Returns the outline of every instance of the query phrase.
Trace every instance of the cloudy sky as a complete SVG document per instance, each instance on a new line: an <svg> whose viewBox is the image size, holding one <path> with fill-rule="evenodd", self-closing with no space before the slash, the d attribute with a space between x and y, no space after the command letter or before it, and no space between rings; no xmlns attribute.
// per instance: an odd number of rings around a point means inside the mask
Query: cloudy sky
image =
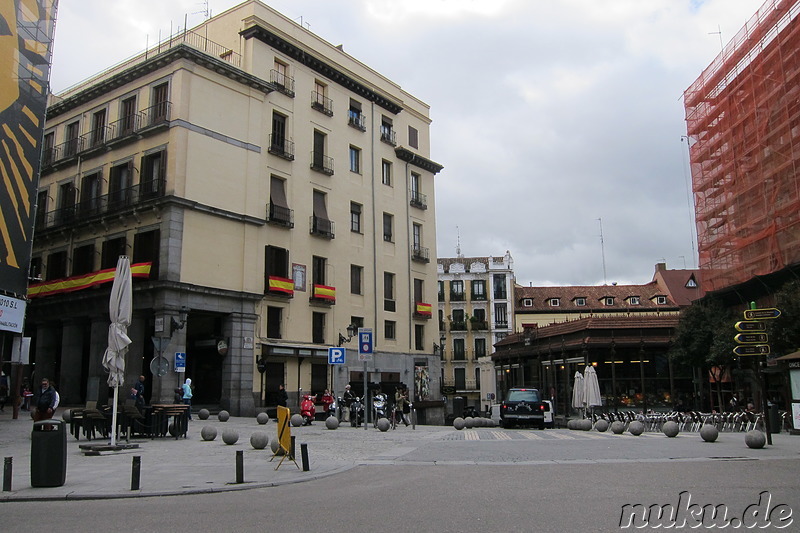
<svg viewBox="0 0 800 533"><path fill-rule="evenodd" d="M696 268L697 259L689 174L682 94L727 43L760 8L763 0L266 0L269 5L386 76L431 106L431 158L446 167L436 178L437 249L439 257L454 257L457 243L465 256L503 255L508 249L514 258L517 282L524 285L583 285L649 282L657 262L666 262L669 268ZM188 21L189 28L203 21L207 7L215 15L242 0L60 0L51 81L55 93L135 54Z"/></svg>

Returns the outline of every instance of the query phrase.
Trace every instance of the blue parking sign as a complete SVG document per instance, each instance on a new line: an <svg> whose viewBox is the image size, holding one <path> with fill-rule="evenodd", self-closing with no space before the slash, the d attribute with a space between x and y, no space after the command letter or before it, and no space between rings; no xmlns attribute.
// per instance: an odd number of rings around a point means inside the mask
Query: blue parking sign
<svg viewBox="0 0 800 533"><path fill-rule="evenodd" d="M342 365L345 364L345 354L346 356L345 348L337 347L328 347L328 364L335 365L333 364L338 364Z"/></svg>

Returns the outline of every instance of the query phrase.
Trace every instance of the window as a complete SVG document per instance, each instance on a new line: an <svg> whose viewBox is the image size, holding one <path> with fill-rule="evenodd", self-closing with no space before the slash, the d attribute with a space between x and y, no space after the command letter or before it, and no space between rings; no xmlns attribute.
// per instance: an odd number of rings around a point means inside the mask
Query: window
<svg viewBox="0 0 800 533"><path fill-rule="evenodd" d="M475 338L474 341L474 349L476 358L486 356L486 339L482 338Z"/></svg>
<svg viewBox="0 0 800 533"><path fill-rule="evenodd" d="M319 344L324 344L325 340L325 313L313 312L312 315L312 342Z"/></svg>
<svg viewBox="0 0 800 533"><path fill-rule="evenodd" d="M54 146L55 136L54 132L49 132L44 135L42 149L42 165L50 165L54 160Z"/></svg>
<svg viewBox="0 0 800 533"><path fill-rule="evenodd" d="M609 306L613 306L614 304L614 297L606 297L603 299L604 305Z"/></svg>
<svg viewBox="0 0 800 533"><path fill-rule="evenodd" d="M312 92L312 108L313 108L329 116L333 116L332 102L330 98L328 98L328 86L319 80L315 80L315 86Z"/></svg>
<svg viewBox="0 0 800 533"><path fill-rule="evenodd" d="M560 306L560 299L558 298L550 298L549 301L549 305L553 307L557 307Z"/></svg>
<svg viewBox="0 0 800 533"><path fill-rule="evenodd" d="M54 280L67 277L67 251L59 251L48 255L47 260L47 271L46 280Z"/></svg>
<svg viewBox="0 0 800 533"><path fill-rule="evenodd" d="M697 284L695 279L694 277L690 277L690 278L685 285L686 288L697 288Z"/></svg>
<svg viewBox="0 0 800 533"><path fill-rule="evenodd" d="M150 125L162 122L168 119L169 107L168 95L169 93L169 83L162 83L153 88L151 112L150 115L151 119L148 125Z"/></svg>
<svg viewBox="0 0 800 533"><path fill-rule="evenodd" d="M473 309L473 315L475 319L475 321L480 322L485 322L486 318L486 310L481 308L477 308Z"/></svg>
<svg viewBox="0 0 800 533"><path fill-rule="evenodd" d="M361 225L362 205L351 201L350 214L351 212L351 231L357 233L361 233Z"/></svg>
<svg viewBox="0 0 800 533"><path fill-rule="evenodd" d="M325 133L315 130L313 134L313 144L312 159L310 167L314 170L330 175L333 175L333 161L331 157L326 156L326 146L327 136Z"/></svg>
<svg viewBox="0 0 800 533"><path fill-rule="evenodd" d="M396 145L396 137L394 132L393 127L392 119L382 115L382 119L380 129L380 140L394 146Z"/></svg>
<svg viewBox="0 0 800 533"><path fill-rule="evenodd" d="M438 288L438 301L442 303L445 299L444 285L444 281L440 280L437 282Z"/></svg>
<svg viewBox="0 0 800 533"><path fill-rule="evenodd" d="M293 226L293 211L289 208L285 190L285 180L275 176L271 176L270 181L270 202L268 208L268 221L278 225L291 228Z"/></svg>
<svg viewBox="0 0 800 533"><path fill-rule="evenodd" d="M421 234L422 232L422 228L421 224L413 223L412 226L412 231L413 247L414 251L418 253L421 252L422 246L422 238Z"/></svg>
<svg viewBox="0 0 800 533"><path fill-rule="evenodd" d="M389 242L393 242L393 215L384 212L383 217L383 240Z"/></svg>
<svg viewBox="0 0 800 533"><path fill-rule="evenodd" d="M526 298L522 300L523 307L532 307L533 305L533 303L532 299L528 298Z"/></svg>
<svg viewBox="0 0 800 533"><path fill-rule="evenodd" d="M268 152L288 160L294 160L294 153L293 142L287 140L287 117L279 113L273 111L272 120L272 130L270 135Z"/></svg>
<svg viewBox="0 0 800 533"><path fill-rule="evenodd" d="M394 340L396 337L396 321L386 320L384 323L384 338L388 340Z"/></svg>
<svg viewBox="0 0 800 533"><path fill-rule="evenodd" d="M495 304L494 308L495 318L495 326L499 328L504 328L508 327L507 312L507 308L506 304Z"/></svg>
<svg viewBox="0 0 800 533"><path fill-rule="evenodd" d="M453 341L453 359L457 361L462 361L466 359L465 343L465 339L461 338L454 338Z"/></svg>
<svg viewBox="0 0 800 533"><path fill-rule="evenodd" d="M477 300L479 301L486 300L486 295L485 280L471 280L471 296L472 300Z"/></svg>
<svg viewBox="0 0 800 533"><path fill-rule="evenodd" d="M30 281L37 282L42 280L42 257L32 257L30 261L29 274Z"/></svg>
<svg viewBox="0 0 800 533"><path fill-rule="evenodd" d="M640 304L640 300L639 296L631 296L629 299L630 306L631 305L638 305Z"/></svg>
<svg viewBox="0 0 800 533"><path fill-rule="evenodd" d="M274 66L272 76L272 81L282 88L287 89L292 89L288 72L288 65L276 59L274 62Z"/></svg>
<svg viewBox="0 0 800 533"><path fill-rule="evenodd" d="M415 302L424 302L424 280L416 278L413 281L413 286Z"/></svg>
<svg viewBox="0 0 800 533"><path fill-rule="evenodd" d="M506 276L502 274L497 274L493 276L494 299L507 299L506 282Z"/></svg>
<svg viewBox="0 0 800 533"><path fill-rule="evenodd" d="M140 197L147 198L158 196L160 192L164 190L164 182L166 175L166 151L160 150L143 156L141 162L140 187Z"/></svg>
<svg viewBox="0 0 800 533"><path fill-rule="evenodd" d="M101 145L105 141L106 127L106 110L103 109L96 112L92 115L92 123L91 146L94 147Z"/></svg>
<svg viewBox="0 0 800 533"><path fill-rule="evenodd" d="M450 282L450 299L453 301L462 301L465 299L464 292L464 282L461 280L454 280Z"/></svg>
<svg viewBox="0 0 800 533"><path fill-rule="evenodd" d="M357 330L364 327L364 317L352 316L351 315L350 324L355 325Z"/></svg>
<svg viewBox="0 0 800 533"><path fill-rule="evenodd" d="M585 306L586 306L586 298L584 297L579 297L575 299L575 305L580 307Z"/></svg>
<svg viewBox="0 0 800 533"><path fill-rule="evenodd" d="M151 267L149 278L151 280L158 280L160 248L160 229L154 229L152 230L139 232L134 235L134 242L132 260L133 263L151 262Z"/></svg>
<svg viewBox="0 0 800 533"><path fill-rule="evenodd" d="M138 117L137 112L136 97L132 96L124 99L121 102L121 108L120 113L121 117L120 122L120 136L128 135L134 132L137 126L137 119Z"/></svg>
<svg viewBox="0 0 800 533"><path fill-rule="evenodd" d="M382 164L382 185L392 186L392 163L383 159Z"/></svg>
<svg viewBox="0 0 800 533"><path fill-rule="evenodd" d="M350 272L351 290L351 294L359 295L363 294L362 289L363 267L355 265L351 265Z"/></svg>
<svg viewBox="0 0 800 533"><path fill-rule="evenodd" d="M131 204L132 200L131 180L132 172L132 161L127 162L111 167L110 173L108 203L108 210L117 210L122 208Z"/></svg>
<svg viewBox="0 0 800 533"><path fill-rule="evenodd" d="M127 249L126 237L118 237L120 238L111 239L103 242L101 256L101 261L100 270L104 269L115 268L117 264L120 255L126 255Z"/></svg>
<svg viewBox="0 0 800 533"><path fill-rule="evenodd" d="M77 192L74 183L70 181L59 186L58 193L58 197L56 222L63 224L68 223L73 221L74 217Z"/></svg>
<svg viewBox="0 0 800 533"><path fill-rule="evenodd" d="M282 248L269 245L265 247L265 278L267 279L271 276L278 277L286 279L290 279L289 268L289 250Z"/></svg>
<svg viewBox="0 0 800 533"><path fill-rule="evenodd" d="M387 300L394 300L394 287L395 277L394 273L384 272L384 298Z"/></svg>
<svg viewBox="0 0 800 533"><path fill-rule="evenodd" d="M421 191L422 186L421 183L421 175L412 172L410 182L410 205L422 209L427 209L427 200L425 195Z"/></svg>
<svg viewBox="0 0 800 533"><path fill-rule="evenodd" d="M65 136L66 142L64 145L64 156L67 157L74 156L78 152L79 146L79 122L75 121L67 125L65 131Z"/></svg>
<svg viewBox="0 0 800 533"><path fill-rule="evenodd" d="M281 339L281 328L282 308L279 307L267 306L267 337L274 339Z"/></svg>
<svg viewBox="0 0 800 533"><path fill-rule="evenodd" d="M420 350L420 351L425 349L424 338L424 325L415 324L414 330L415 350Z"/></svg>
<svg viewBox="0 0 800 533"><path fill-rule="evenodd" d="M454 385L457 390L466 390L466 368L454 368Z"/></svg>
<svg viewBox="0 0 800 533"><path fill-rule="evenodd" d="M72 263L72 270L71 275L74 276L91 273L94 269L95 248L94 243L91 243L86 245L76 247L73 252Z"/></svg>
<svg viewBox="0 0 800 533"><path fill-rule="evenodd" d="M409 145L413 148L418 148L418 131L414 128L412 126L408 126L408 131Z"/></svg>
<svg viewBox="0 0 800 533"><path fill-rule="evenodd" d="M656 304L659 305L666 305L667 303L667 297L665 296L657 296L656 299Z"/></svg>
<svg viewBox="0 0 800 533"><path fill-rule="evenodd" d="M350 99L350 106L348 112L348 124L353 127L362 131L366 131L365 119L362 113L361 103L357 101Z"/></svg>
<svg viewBox="0 0 800 533"><path fill-rule="evenodd" d="M49 194L47 190L42 190L37 193L36 215L35 224L36 228L39 229L44 228L46 225L48 204Z"/></svg>
<svg viewBox="0 0 800 533"><path fill-rule="evenodd" d="M350 146L349 152L350 158L350 168L351 172L360 173L361 169L360 162L361 155L361 151L358 147Z"/></svg>
<svg viewBox="0 0 800 533"><path fill-rule="evenodd" d="M313 256L312 261L312 282L317 285L327 285L326 280L326 271L327 259L323 257L317 256Z"/></svg>
<svg viewBox="0 0 800 533"><path fill-rule="evenodd" d="M313 214L311 218L311 234L320 235L329 238L333 238L333 222L329 220L326 205L326 193L314 189L313 194Z"/></svg>

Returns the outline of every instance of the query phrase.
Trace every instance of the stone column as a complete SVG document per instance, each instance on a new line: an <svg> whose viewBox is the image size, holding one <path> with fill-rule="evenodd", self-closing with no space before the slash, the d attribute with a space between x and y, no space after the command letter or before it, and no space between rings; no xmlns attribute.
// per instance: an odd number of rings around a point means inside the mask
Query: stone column
<svg viewBox="0 0 800 533"><path fill-rule="evenodd" d="M59 387L60 376L56 376L56 357L59 352L61 331L59 326L45 325L40 325L36 331L36 347L35 358L31 361L35 364L34 369L33 380L31 383L32 391L39 386L42 378L46 377L51 380Z"/></svg>
<svg viewBox="0 0 800 533"><path fill-rule="evenodd" d="M229 411L232 416L255 416L255 404L253 396L253 374L255 351L255 343L244 347L244 337L254 339L255 323L258 317L254 314L232 313L227 319L223 330L229 341L228 352L223 363L221 407Z"/></svg>
<svg viewBox="0 0 800 533"><path fill-rule="evenodd" d="M84 333L82 320L76 319L64 321L61 333L61 360L58 390L63 405L76 405L81 403L82 394L81 387L81 378L83 370L83 349Z"/></svg>
<svg viewBox="0 0 800 533"><path fill-rule="evenodd" d="M96 401L98 405L103 405L107 403L108 399L108 387L107 382L108 376L102 364L102 359L108 344L108 335L109 319L101 317L92 317L89 348L90 352L89 357L89 361L86 373L88 377L86 397L86 401Z"/></svg>

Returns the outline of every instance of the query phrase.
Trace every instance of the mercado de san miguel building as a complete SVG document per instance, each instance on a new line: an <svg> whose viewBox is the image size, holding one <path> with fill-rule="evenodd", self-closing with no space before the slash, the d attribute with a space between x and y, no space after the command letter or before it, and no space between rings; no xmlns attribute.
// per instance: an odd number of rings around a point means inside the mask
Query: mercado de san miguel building
<svg viewBox="0 0 800 533"><path fill-rule="evenodd" d="M702 296L697 270L667 270L665 264L659 262L652 282L641 285L534 287L516 286L514 292L515 333L498 342L492 355L499 398L511 387L535 387L542 391L544 397L552 400L557 414L569 414L575 373L583 373L587 364L594 366L597 373L605 409L648 409L671 408L678 400L688 405L696 393L695 380L699 379L691 368L675 365L667 356L679 319L680 310Z"/></svg>
<svg viewBox="0 0 800 533"><path fill-rule="evenodd" d="M147 402L172 402L174 388L189 376L196 386L194 403L228 410L235 417L275 405L279 384L286 384L290 407L296 407L300 391L318 393L365 381L352 333L367 327L373 332L373 356L368 378L375 387L402 384L414 392L423 422L443 419L441 396L429 377L440 375L440 361L430 348L440 335L431 309L436 303L435 212L434 177L443 167L431 160L429 106L371 68L257 0L248 0L190 29L185 28L137 56L49 98L30 275L41 280L30 285L26 332L32 339L28 378L49 377L56 382L64 405L107 399L106 375L100 362L108 339L110 277L120 255L129 255L134 273L133 310L125 383L145 375ZM328 349L339 345L348 351L344 364L329 365Z"/></svg>

